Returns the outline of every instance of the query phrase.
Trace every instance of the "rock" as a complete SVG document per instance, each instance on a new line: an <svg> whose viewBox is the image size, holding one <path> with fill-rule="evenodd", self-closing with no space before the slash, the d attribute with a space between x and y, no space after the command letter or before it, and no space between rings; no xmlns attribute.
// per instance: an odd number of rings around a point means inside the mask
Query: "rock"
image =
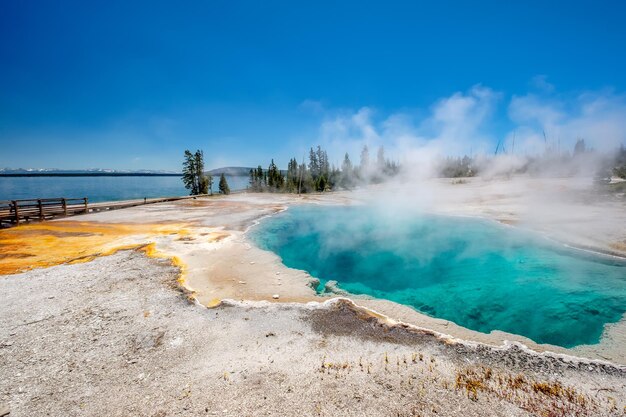
<svg viewBox="0 0 626 417"><path fill-rule="evenodd" d="M326 293L340 295L346 295L349 294L345 291L339 288L338 285L337 281L333 280L331 280L326 283L324 287L324 292Z"/></svg>
<svg viewBox="0 0 626 417"><path fill-rule="evenodd" d="M314 290L316 291L320 284L320 280L316 278L311 277L309 280L308 285L310 287Z"/></svg>
<svg viewBox="0 0 626 417"><path fill-rule="evenodd" d="M279 294L275 294L271 297L274 299L279 299Z"/></svg>
<svg viewBox="0 0 626 417"><path fill-rule="evenodd" d="M8 405L4 404L0 405L0 417L8 416L10 413L10 408Z"/></svg>
<svg viewBox="0 0 626 417"><path fill-rule="evenodd" d="M134 346L136 350L142 349L146 350L156 348L162 345L163 340L165 333L162 329L152 329L151 331L147 331L138 333L135 337L135 341Z"/></svg>

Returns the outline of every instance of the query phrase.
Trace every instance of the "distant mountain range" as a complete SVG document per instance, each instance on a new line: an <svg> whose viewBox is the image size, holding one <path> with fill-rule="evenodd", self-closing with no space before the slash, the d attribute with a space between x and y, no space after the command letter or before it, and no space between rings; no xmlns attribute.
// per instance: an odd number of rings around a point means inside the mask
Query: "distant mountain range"
<svg viewBox="0 0 626 417"><path fill-rule="evenodd" d="M78 170L71 170L48 168L40 168L36 169L30 168L26 169L22 168L15 169L9 168L0 168L0 176L177 176L182 174L173 171L157 170L125 170L103 169L98 168Z"/></svg>
<svg viewBox="0 0 626 417"><path fill-rule="evenodd" d="M94 176L181 176L180 172L161 170L126 170L104 169L99 168L78 170L70 170L50 168L30 168L26 169L22 168L15 169L9 168L0 168L0 176ZM207 171L213 176L218 176L223 173L229 176L248 176L251 168L245 167L225 167Z"/></svg>

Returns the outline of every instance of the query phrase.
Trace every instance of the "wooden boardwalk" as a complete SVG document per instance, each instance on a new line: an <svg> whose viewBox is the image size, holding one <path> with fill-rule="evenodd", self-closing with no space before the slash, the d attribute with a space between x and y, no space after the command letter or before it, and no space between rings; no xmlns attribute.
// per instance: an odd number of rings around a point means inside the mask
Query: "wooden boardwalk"
<svg viewBox="0 0 626 417"><path fill-rule="evenodd" d="M57 198L12 200L0 201L0 227L12 226L20 224L21 222L40 221L67 216L125 208L148 204L173 201L208 196L206 195L200 195L196 196L169 197L119 201L96 203L89 203L88 198Z"/></svg>

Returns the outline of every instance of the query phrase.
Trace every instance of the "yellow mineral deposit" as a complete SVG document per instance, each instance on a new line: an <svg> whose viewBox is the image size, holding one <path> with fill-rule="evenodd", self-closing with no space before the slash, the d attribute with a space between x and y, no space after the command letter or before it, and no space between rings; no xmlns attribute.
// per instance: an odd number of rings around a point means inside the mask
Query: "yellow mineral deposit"
<svg viewBox="0 0 626 417"><path fill-rule="evenodd" d="M181 268L181 276L178 281L184 285L183 265L180 259L158 252L152 240L158 236L173 235L179 239L190 235L188 224L171 223L155 224L128 224L60 221L56 222L28 224L0 231L0 275L19 273L33 269L58 265L88 262L99 256L110 255L124 249L140 249L151 257L168 258L175 265Z"/></svg>
<svg viewBox="0 0 626 417"><path fill-rule="evenodd" d="M189 290L192 290L186 285L185 274L186 270L186 266L178 256L168 255L162 252L158 251L154 243L149 243L149 244L140 246L138 249L145 253L147 257L153 258L157 258L168 259L172 265L178 267L180 271L177 281L180 285Z"/></svg>

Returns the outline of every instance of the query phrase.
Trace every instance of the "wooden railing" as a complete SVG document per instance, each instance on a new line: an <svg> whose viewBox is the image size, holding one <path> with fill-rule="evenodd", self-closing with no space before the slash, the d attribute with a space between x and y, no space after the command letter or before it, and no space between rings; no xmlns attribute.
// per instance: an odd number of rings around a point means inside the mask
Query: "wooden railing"
<svg viewBox="0 0 626 417"><path fill-rule="evenodd" d="M132 200L98 203L89 203L87 198L57 198L12 200L0 201L0 226L16 225L24 221L41 221L59 217L125 208L154 203L173 201L206 196L205 194L198 196L171 197L157 198L145 198L136 200Z"/></svg>
<svg viewBox="0 0 626 417"><path fill-rule="evenodd" d="M88 198L59 198L37 199L29 199L5 201L0 201L0 222L9 222L17 225L20 221L43 220L57 216L64 216L88 212Z"/></svg>

